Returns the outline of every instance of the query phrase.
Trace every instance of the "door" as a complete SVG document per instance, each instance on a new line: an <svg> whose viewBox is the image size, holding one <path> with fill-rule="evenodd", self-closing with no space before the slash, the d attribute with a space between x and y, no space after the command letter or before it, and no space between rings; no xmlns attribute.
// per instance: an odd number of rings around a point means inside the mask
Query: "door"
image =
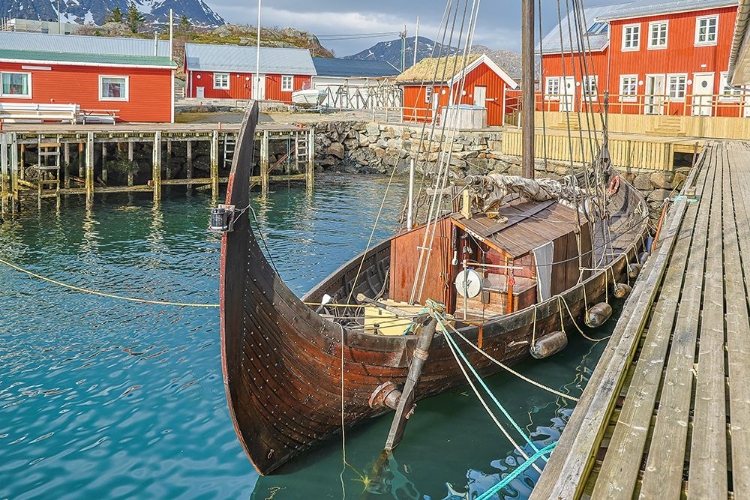
<svg viewBox="0 0 750 500"><path fill-rule="evenodd" d="M266 74L260 74L255 78L253 80L253 86L252 99L257 100L265 100L265 92Z"/></svg>
<svg viewBox="0 0 750 500"><path fill-rule="evenodd" d="M561 80L563 80L562 90L562 94L560 97L560 111L565 112L571 112L575 110L574 102L575 90L576 82L574 77L565 77Z"/></svg>
<svg viewBox="0 0 750 500"><path fill-rule="evenodd" d="M693 86L692 84L693 95L692 116L712 116L712 102L714 91L714 73L695 73L693 79Z"/></svg>
<svg viewBox="0 0 750 500"><path fill-rule="evenodd" d="M203 99L205 96L205 88L201 86L197 86L199 87L196 87L196 98L201 99Z"/></svg>
<svg viewBox="0 0 750 500"><path fill-rule="evenodd" d="M663 107L665 84L665 75L646 75L645 103L644 114L659 115L663 114Z"/></svg>
<svg viewBox="0 0 750 500"><path fill-rule="evenodd" d="M750 85L744 85L743 90L744 107L743 116L746 118L750 118Z"/></svg>
<svg viewBox="0 0 750 500"><path fill-rule="evenodd" d="M476 86L473 93L474 101L474 106L486 108L486 92L487 90L485 86Z"/></svg>

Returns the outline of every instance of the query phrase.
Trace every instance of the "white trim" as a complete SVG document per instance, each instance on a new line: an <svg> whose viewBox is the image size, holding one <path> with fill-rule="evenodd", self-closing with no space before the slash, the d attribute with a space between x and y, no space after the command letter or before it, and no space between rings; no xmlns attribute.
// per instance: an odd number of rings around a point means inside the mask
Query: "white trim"
<svg viewBox="0 0 750 500"><path fill-rule="evenodd" d="M641 23L630 23L622 26L621 52L632 52L640 50L642 36L641 29ZM638 39L637 43L627 48L625 44L626 40L626 36L625 33L627 28L637 28L638 35ZM633 39L631 32L631 44Z"/></svg>
<svg viewBox="0 0 750 500"><path fill-rule="evenodd" d="M728 71L724 71L720 73L720 82L718 100L724 102L739 102L742 97L745 93L745 91L742 86L735 87L731 86L728 77ZM725 91L728 87L730 90L730 94L726 94Z"/></svg>
<svg viewBox="0 0 750 500"><path fill-rule="evenodd" d="M466 67L463 71L460 71L446 82L448 86L456 84L465 75L467 75L483 63L486 63L490 69L506 82L511 89L515 89L518 87L518 83L513 80L510 76L487 56L483 54L473 62Z"/></svg>
<svg viewBox="0 0 750 500"><path fill-rule="evenodd" d="M672 73L670 74L666 74L665 89L665 96L670 100L674 102L684 102L688 94L687 87L688 73ZM673 96L671 92L671 80L674 78L682 78L684 82L683 89L681 97L677 96Z"/></svg>
<svg viewBox="0 0 750 500"><path fill-rule="evenodd" d="M621 74L619 80L619 89L618 87L619 101L622 102L636 102L638 94L638 74ZM623 84L625 78L634 79L636 84L634 86L635 90L635 94L629 94L627 95L623 93Z"/></svg>
<svg viewBox="0 0 750 500"><path fill-rule="evenodd" d="M620 21L634 19L641 19L649 17L662 16L682 13L687 12L701 12L711 10L721 9L729 7L737 7L737 0L729 0L718 5L713 5L702 7L694 5L690 7L667 9L660 11L635 13L630 15L618 16L614 12L614 15L605 15L596 17L596 20L615 21ZM669 2L668 5L679 5L681 2Z"/></svg>
<svg viewBox="0 0 750 500"><path fill-rule="evenodd" d="M128 102L130 97L129 92L129 75L98 75L98 95L99 101L111 101ZM104 97L102 91L102 83L103 78L122 79L124 80L125 96L123 97Z"/></svg>
<svg viewBox="0 0 750 500"><path fill-rule="evenodd" d="M701 16L695 18L695 25L694 46L715 46L718 44L719 26L719 17L718 13L713 15ZM711 19L715 19L716 23L714 27L714 40L698 41L699 33L700 21L705 20L707 21ZM709 34L707 30L706 35L707 39Z"/></svg>
<svg viewBox="0 0 750 500"><path fill-rule="evenodd" d="M230 90L230 73L224 72L214 72L212 75L212 82L214 90ZM226 85L224 86L223 82L219 85L217 85L217 77L226 77Z"/></svg>
<svg viewBox="0 0 750 500"><path fill-rule="evenodd" d="M175 73L174 69L171 73L171 108L170 123L174 123L175 119L175 85L174 87L175 81ZM187 86L187 80L186 83ZM187 97L187 95L184 96Z"/></svg>
<svg viewBox="0 0 750 500"><path fill-rule="evenodd" d="M106 68L129 68L152 69L174 70L176 66L158 65L139 65L113 64L93 63L58 61L36 60L31 61L27 59L11 59L1 58L0 62L10 63L27 64L33 62L36 64L47 64L51 65L53 70L55 65L68 66L80 66Z"/></svg>
<svg viewBox="0 0 750 500"><path fill-rule="evenodd" d="M28 72L18 71L0 71L0 97L4 98L19 99L32 99L33 92L32 81L32 73ZM28 79L28 94L2 94L2 76L4 73L13 74L20 74L27 75Z"/></svg>
<svg viewBox="0 0 750 500"><path fill-rule="evenodd" d="M282 74L281 76L280 89L283 92L292 92L294 89L294 75L286 74ZM290 79L290 85L287 87L284 86L285 77Z"/></svg>
<svg viewBox="0 0 750 500"><path fill-rule="evenodd" d="M649 22L647 46L647 50L664 50L668 48L669 26L669 21L662 19L663 20L653 21ZM652 44L652 30L655 25L665 25L664 45L656 45Z"/></svg>
<svg viewBox="0 0 750 500"><path fill-rule="evenodd" d="M582 77L581 86L581 99L584 101L594 101L598 99L598 75L590 75ZM594 84L592 89L591 84L592 80ZM593 90L593 93L589 93L590 90Z"/></svg>
<svg viewBox="0 0 750 500"><path fill-rule="evenodd" d="M545 100L552 101L560 101L560 92L561 82L562 78L558 76L551 76L545 78L544 85L544 96ZM557 81L557 92L553 93L548 91L550 90L549 85L551 81Z"/></svg>

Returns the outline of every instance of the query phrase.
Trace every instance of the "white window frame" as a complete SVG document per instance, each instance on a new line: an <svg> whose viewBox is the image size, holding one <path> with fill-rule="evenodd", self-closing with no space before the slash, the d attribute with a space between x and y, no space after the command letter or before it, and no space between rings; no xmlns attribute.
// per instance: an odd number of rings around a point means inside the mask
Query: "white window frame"
<svg viewBox="0 0 750 500"><path fill-rule="evenodd" d="M0 97L6 98L23 99L32 99L32 73L28 72L14 71L2 71L0 74ZM17 74L26 76L28 80L27 85L28 89L28 93L26 94L3 93L2 82L2 75L9 74L13 75Z"/></svg>
<svg viewBox="0 0 750 500"><path fill-rule="evenodd" d="M720 93L718 97L719 101L730 102L739 102L744 93L744 89L742 86L738 87L733 87L729 84L728 79L728 72L720 72Z"/></svg>
<svg viewBox="0 0 750 500"><path fill-rule="evenodd" d="M622 38L622 52L631 51L638 51L640 48L640 31L641 23L631 24L623 25Z"/></svg>
<svg viewBox="0 0 750 500"><path fill-rule="evenodd" d="M668 45L669 24L668 20L662 20L658 21L654 21L649 23L648 39L648 49L653 50L666 49ZM654 29L657 28L660 33L661 29L659 27L663 25L664 27L664 40L663 44L659 43L654 43Z"/></svg>
<svg viewBox="0 0 750 500"><path fill-rule="evenodd" d="M125 75L99 75L99 101L129 101L129 76ZM106 78L113 79L122 80L124 90L123 94L125 94L118 97L103 96L103 80Z"/></svg>
<svg viewBox="0 0 750 500"><path fill-rule="evenodd" d="M695 46L715 46L718 42L718 31L719 15L711 15L705 16L697 17L695 23ZM701 32L701 24L704 20L706 23L706 31L703 35L707 38L704 40L700 40ZM715 21L713 28L713 32L709 31L711 19ZM713 35L713 39L709 38Z"/></svg>
<svg viewBox="0 0 750 500"><path fill-rule="evenodd" d="M289 92L293 91L294 87L294 75L281 75L281 91L285 92Z"/></svg>
<svg viewBox="0 0 750 500"><path fill-rule="evenodd" d="M432 102L432 98L434 91L433 86L429 85L425 87L425 103L429 104Z"/></svg>
<svg viewBox="0 0 750 500"><path fill-rule="evenodd" d="M632 74L628 74L626 75L620 75L620 84L619 89L620 99L619 97L620 102L636 102L638 93L638 75ZM631 94L629 93L625 94L626 86L626 80L628 80L627 87L631 88L635 91Z"/></svg>
<svg viewBox="0 0 750 500"><path fill-rule="evenodd" d="M598 97L598 78L597 74L592 76L587 76L583 77L582 81L581 90L581 96L582 100L589 101L595 101ZM593 82L593 86L591 85Z"/></svg>
<svg viewBox="0 0 750 500"><path fill-rule="evenodd" d="M545 99L552 101L560 101L560 91L561 77L547 77L545 83ZM551 88L554 86L556 88Z"/></svg>
<svg viewBox="0 0 750 500"><path fill-rule="evenodd" d="M213 89L218 90L230 90L230 77L229 73L213 73Z"/></svg>
<svg viewBox="0 0 750 500"><path fill-rule="evenodd" d="M685 73L666 74L666 96L673 102L684 102L687 94L687 74ZM674 93L672 87L673 79L676 79L677 86ZM680 78L681 80L681 87L682 89L680 93Z"/></svg>

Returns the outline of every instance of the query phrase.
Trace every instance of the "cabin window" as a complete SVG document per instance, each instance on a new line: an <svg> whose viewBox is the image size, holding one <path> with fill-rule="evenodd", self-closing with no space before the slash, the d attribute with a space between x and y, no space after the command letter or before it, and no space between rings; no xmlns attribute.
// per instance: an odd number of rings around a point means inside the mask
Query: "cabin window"
<svg viewBox="0 0 750 500"><path fill-rule="evenodd" d="M597 76L589 76L583 78L582 90L582 98L585 100L595 100L597 97Z"/></svg>
<svg viewBox="0 0 750 500"><path fill-rule="evenodd" d="M649 23L649 34L648 49L663 49L667 47L668 25L668 21L658 21Z"/></svg>
<svg viewBox="0 0 750 500"><path fill-rule="evenodd" d="M684 74L678 74L674 75L668 75L668 95L671 100L676 101L684 101L686 93L686 84L687 76Z"/></svg>
<svg viewBox="0 0 750 500"><path fill-rule="evenodd" d="M425 89L425 103L429 103L428 104L432 102L433 88L432 86L426 86Z"/></svg>
<svg viewBox="0 0 750 500"><path fill-rule="evenodd" d="M743 94L743 87L732 87L728 80L728 73L723 71L720 75L721 93L718 100L727 101L738 101Z"/></svg>
<svg viewBox="0 0 750 500"><path fill-rule="evenodd" d="M697 17L696 19L695 45L717 45L718 16L712 16Z"/></svg>
<svg viewBox="0 0 750 500"><path fill-rule="evenodd" d="M219 90L229 90L230 86L229 83L229 73L214 73L213 84L213 88Z"/></svg>
<svg viewBox="0 0 750 500"><path fill-rule="evenodd" d="M2 72L0 80L2 87L0 91L0 96L4 97L21 98L31 98L31 73Z"/></svg>
<svg viewBox="0 0 750 500"><path fill-rule="evenodd" d="M293 90L293 87L294 79L292 75L283 75L281 78L281 91L286 91L288 92Z"/></svg>
<svg viewBox="0 0 750 500"><path fill-rule="evenodd" d="M637 75L620 75L620 102L635 102L637 99L637 82L638 78Z"/></svg>
<svg viewBox="0 0 750 500"><path fill-rule="evenodd" d="M623 25L622 51L635 51L639 50L640 44L640 24L631 24L629 25Z"/></svg>
<svg viewBox="0 0 750 500"><path fill-rule="evenodd" d="M99 100L106 101L128 101L128 77L124 76L99 76L99 85L100 91Z"/></svg>
<svg viewBox="0 0 750 500"><path fill-rule="evenodd" d="M545 96L547 100L559 100L560 92L560 77L548 77L546 80L545 92Z"/></svg>

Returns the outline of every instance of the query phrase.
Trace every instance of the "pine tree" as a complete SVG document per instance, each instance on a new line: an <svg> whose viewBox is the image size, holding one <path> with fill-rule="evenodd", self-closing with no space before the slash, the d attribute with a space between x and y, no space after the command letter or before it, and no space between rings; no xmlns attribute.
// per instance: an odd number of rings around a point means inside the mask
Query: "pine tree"
<svg viewBox="0 0 750 500"><path fill-rule="evenodd" d="M123 23L124 19L123 15L119 7L119 6L114 8L107 20L108 22Z"/></svg>
<svg viewBox="0 0 750 500"><path fill-rule="evenodd" d="M145 20L143 14L138 11L135 4L131 2L128 9L127 16L127 24L132 33L138 33L140 28L143 24Z"/></svg>

